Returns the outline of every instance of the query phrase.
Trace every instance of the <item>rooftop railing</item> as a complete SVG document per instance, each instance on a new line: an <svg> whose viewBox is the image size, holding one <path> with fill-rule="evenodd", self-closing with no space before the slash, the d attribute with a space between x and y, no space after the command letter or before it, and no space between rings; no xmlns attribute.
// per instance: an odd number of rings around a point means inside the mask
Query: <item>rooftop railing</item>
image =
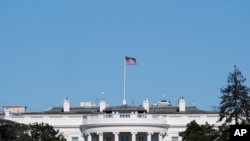
<svg viewBox="0 0 250 141"><path fill-rule="evenodd" d="M101 124L99 125L116 124L155 124L153 125L167 124L167 122L166 117L164 117L161 115L145 114L131 113L115 113L113 114L105 114L93 115L83 116L83 125L94 124L94 125Z"/></svg>

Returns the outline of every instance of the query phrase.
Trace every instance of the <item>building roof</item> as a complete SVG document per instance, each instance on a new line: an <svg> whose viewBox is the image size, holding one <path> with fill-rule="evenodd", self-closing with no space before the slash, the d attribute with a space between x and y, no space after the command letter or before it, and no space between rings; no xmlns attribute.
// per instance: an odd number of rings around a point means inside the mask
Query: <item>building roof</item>
<svg viewBox="0 0 250 141"><path fill-rule="evenodd" d="M40 112L34 112L24 113L27 114L94 114L99 113L99 107L95 106L89 107L71 107L69 112L65 112L64 113L63 108L62 106L60 107L53 107L50 109L46 111Z"/></svg>
<svg viewBox="0 0 250 141"><path fill-rule="evenodd" d="M218 114L218 112L212 111L206 111L198 109L194 106L187 106L183 112L180 112L178 106L164 106L166 107L158 106L150 106L149 108L149 112L148 112L141 106L136 106L123 105L119 106L114 106L106 107L104 111L102 112L107 113L117 113L115 112L122 113L129 113L133 112L142 113L157 114ZM71 107L69 112L65 112L63 111L63 107L54 107L47 111L42 112L28 113L24 113L27 114L100 114L99 107L97 106L93 106L91 107Z"/></svg>
<svg viewBox="0 0 250 141"><path fill-rule="evenodd" d="M128 113L135 112L142 113L146 112L146 109L142 108L144 107L138 106L132 106L126 105L122 105L120 106L114 106L105 108L104 112L107 113L117 112L122 113Z"/></svg>
<svg viewBox="0 0 250 141"><path fill-rule="evenodd" d="M54 107L44 113L67 113L82 114L91 114L98 113L99 111L99 107L95 106L90 106L92 107L71 107L69 112L65 112L63 111L63 107Z"/></svg>
<svg viewBox="0 0 250 141"><path fill-rule="evenodd" d="M212 111L207 111L201 110L194 106L185 106L184 111L179 111L179 106L174 106L170 104L172 103L164 99L159 102L150 106L149 105L149 110L144 108L147 108L143 106L132 106L128 105L114 106L105 106L107 107L102 110L104 111L100 111L100 107L92 104L86 103L80 103L80 106L74 107L70 107L69 111L65 112L63 106L59 106L53 107L50 109L46 111L38 112L29 112L24 114L91 114L110 113L140 113L159 114L218 114L218 112Z"/></svg>
<svg viewBox="0 0 250 141"><path fill-rule="evenodd" d="M185 111L181 112L179 111L179 107L177 106L169 106L161 107L155 106L151 106L149 109L149 113L154 114L217 114L217 112L210 111L206 111L198 109L196 108L198 107L192 106L187 106L185 107Z"/></svg>

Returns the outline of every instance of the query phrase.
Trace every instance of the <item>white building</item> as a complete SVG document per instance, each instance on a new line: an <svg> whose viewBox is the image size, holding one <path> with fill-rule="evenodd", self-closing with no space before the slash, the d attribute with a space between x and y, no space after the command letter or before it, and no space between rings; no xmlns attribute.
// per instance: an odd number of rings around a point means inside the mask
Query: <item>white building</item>
<svg viewBox="0 0 250 141"><path fill-rule="evenodd" d="M68 98L65 99L62 107L54 107L47 111L31 113L11 113L6 109L4 118L10 120L26 124L37 122L39 123L43 122L51 125L62 132L68 141L180 141L181 137L178 136L178 132L186 130L186 124L194 120L201 125L206 123L213 124L217 127L221 124L217 122L219 113L200 110L193 106L186 106L184 98L180 97L178 106L172 106L170 102L163 100L151 106L148 99L144 100L141 106L131 106L127 105L115 106L108 106L105 100L101 100L99 103L99 107L90 102L81 102L79 107L71 107L70 102Z"/></svg>

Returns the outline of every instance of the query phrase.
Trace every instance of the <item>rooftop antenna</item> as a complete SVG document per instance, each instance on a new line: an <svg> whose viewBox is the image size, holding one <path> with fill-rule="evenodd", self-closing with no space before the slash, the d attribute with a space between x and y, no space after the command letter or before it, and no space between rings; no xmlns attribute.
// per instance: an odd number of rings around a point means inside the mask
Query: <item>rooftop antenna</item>
<svg viewBox="0 0 250 141"><path fill-rule="evenodd" d="M163 93L162 95L162 99L165 100L165 94Z"/></svg>
<svg viewBox="0 0 250 141"><path fill-rule="evenodd" d="M133 98L132 101L132 106L135 106L135 103Z"/></svg>
<svg viewBox="0 0 250 141"><path fill-rule="evenodd" d="M102 90L101 95L101 100L105 100L104 97L104 92Z"/></svg>

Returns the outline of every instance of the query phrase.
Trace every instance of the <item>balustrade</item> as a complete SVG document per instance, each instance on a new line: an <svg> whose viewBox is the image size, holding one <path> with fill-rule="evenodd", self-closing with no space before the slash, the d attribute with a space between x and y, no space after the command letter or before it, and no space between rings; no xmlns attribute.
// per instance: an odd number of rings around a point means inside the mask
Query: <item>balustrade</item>
<svg viewBox="0 0 250 141"><path fill-rule="evenodd" d="M108 114L90 115L86 117L85 115L83 118L83 125L90 124L106 124L115 123L113 124L125 123L130 124L128 123L135 124L157 124L155 125L162 124L167 124L167 118L159 115L143 114L134 114L136 113L130 114L122 114L117 113L113 114ZM122 120L124 119L130 119L128 120Z"/></svg>

